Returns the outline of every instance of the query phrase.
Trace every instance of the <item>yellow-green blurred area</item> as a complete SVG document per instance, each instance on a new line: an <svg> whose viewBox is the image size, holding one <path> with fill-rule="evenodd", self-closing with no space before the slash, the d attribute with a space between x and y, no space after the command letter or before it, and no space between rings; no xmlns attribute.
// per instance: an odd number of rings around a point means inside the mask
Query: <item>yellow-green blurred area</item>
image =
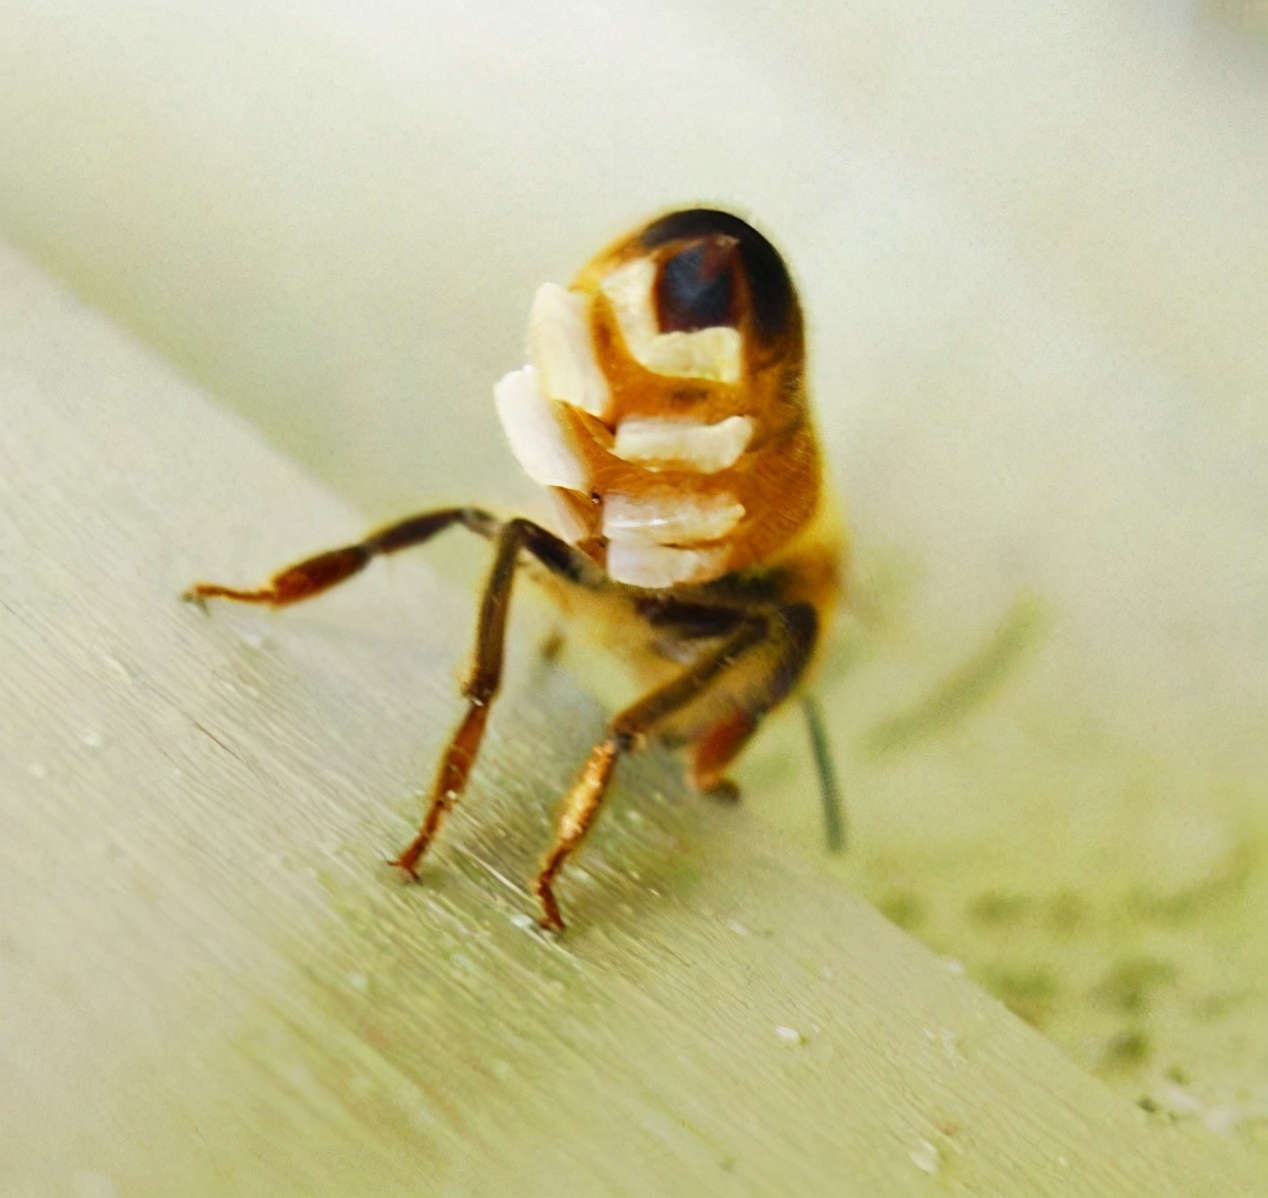
<svg viewBox="0 0 1268 1198"><path fill-rule="evenodd" d="M459 499L530 512L539 501L504 447L490 398L493 380L520 364L527 304L540 281L564 280L611 237L663 208L707 201L748 215L787 253L809 316L814 393L823 441L852 532L852 594L825 654L818 685L845 794L850 849L828 855L806 733L792 709L774 718L738 772L753 826L941 954L1163 1127L1183 1122L1268 1164L1268 197L1268 51L1261 5L1091 0L766 5L708 0L613 7L266 0L140 7L113 0L64 6L5 0L0 18L0 233L151 347L373 522ZM475 598L483 550L446 542L433 557L446 584ZM227 490L225 527L262 527L270 519L245 477ZM602 669L564 658L578 680ZM284 563L249 559L243 574Z"/></svg>
<svg viewBox="0 0 1268 1198"><path fill-rule="evenodd" d="M1094 703L1053 702L1065 684L1060 614L1026 595L976 636L964 629L963 655L911 620L910 606L893 594L839 650L842 677L831 685L840 757L853 801L854 851L842 870L890 918L965 967L970 975L1091 1070L1162 1119L1197 1119L1219 1135L1235 1130L1264 1146L1268 949L1261 931L1268 906L1261 732L1249 721L1237 733L1208 741L1209 757L1188 738L1162 741L1127 718L1106 718ZM817 831L805 789L789 781L790 805L774 818L810 847Z"/></svg>

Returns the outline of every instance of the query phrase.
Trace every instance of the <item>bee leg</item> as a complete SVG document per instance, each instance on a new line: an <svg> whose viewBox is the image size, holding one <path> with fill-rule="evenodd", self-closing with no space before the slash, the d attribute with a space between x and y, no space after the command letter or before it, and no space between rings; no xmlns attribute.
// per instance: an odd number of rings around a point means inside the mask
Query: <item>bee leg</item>
<svg viewBox="0 0 1268 1198"><path fill-rule="evenodd" d="M487 512L474 508L448 508L419 514L377 529L359 543L323 552L294 564L275 574L265 586L249 591L208 583L194 583L181 597L202 606L207 598L224 598L240 602L281 607L310 598L332 588L359 573L375 557L422 544L457 523L489 539L497 535L501 522Z"/></svg>
<svg viewBox="0 0 1268 1198"><path fill-rule="evenodd" d="M469 705L447 748L436 777L428 810L419 833L393 863L416 878L417 866L443 820L464 789L482 739L492 700L500 686L506 618L515 568L520 550L530 552L547 570L576 585L593 588L604 586L607 578L585 555L547 530L524 518L503 522L481 508L461 507L425 512L379 528L361 542L321 553L282 569L263 587L249 591L208 583L195 583L181 597L201 605L209 598L224 598L240 602L282 607L311 598L356 575L376 557L420 545L456 524L497 543L495 559L483 594L473 669L462 692Z"/></svg>
<svg viewBox="0 0 1268 1198"><path fill-rule="evenodd" d="M738 800L739 790L735 783L725 777L726 770L739 755L757 730L763 718L796 687L813 653L818 636L818 620L813 608L805 604L791 604L775 609L770 636L777 647L772 653L763 686L753 688L751 698L714 723L701 729L693 739L689 780L697 790L716 798Z"/></svg>
<svg viewBox="0 0 1268 1198"><path fill-rule="evenodd" d="M724 776L725 771L757 729L758 717L742 709L737 709L733 714L708 728L696 739L688 779L696 790L715 798L733 802L738 801L740 794L738 786Z"/></svg>
<svg viewBox="0 0 1268 1198"><path fill-rule="evenodd" d="M603 586L604 576L584 555L543 528L518 517L503 524L497 534L495 557L481 600L473 667L461 693L469 705L441 760L425 816L417 835L391 864L417 879L417 867L446 817L461 796L480 747L492 702L501 685L506 624L515 572L520 552L527 551L551 571L579 585Z"/></svg>
<svg viewBox="0 0 1268 1198"><path fill-rule="evenodd" d="M534 890L543 907L539 922L547 930L562 931L565 926L553 889L553 882L569 856L581 841L596 817L605 796L618 756L623 749L617 738L610 736L592 750L577 782L564 800L556 829L555 840L535 880Z"/></svg>
<svg viewBox="0 0 1268 1198"><path fill-rule="evenodd" d="M605 796L619 756L641 746L657 724L695 700L739 658L767 637L774 614L760 610L747 614L716 650L707 654L674 679L616 715L610 723L607 736L593 750L576 783L563 801L554 841L533 886L543 908L539 922L549 930L561 931L565 927L553 889L555 879L594 821Z"/></svg>

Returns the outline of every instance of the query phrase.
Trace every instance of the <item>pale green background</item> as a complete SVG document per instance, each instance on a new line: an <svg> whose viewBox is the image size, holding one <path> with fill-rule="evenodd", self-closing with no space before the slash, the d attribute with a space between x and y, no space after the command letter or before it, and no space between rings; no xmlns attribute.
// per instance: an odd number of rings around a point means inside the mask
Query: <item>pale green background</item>
<svg viewBox="0 0 1268 1198"><path fill-rule="evenodd" d="M564 278L604 240L659 206L703 199L751 212L787 249L809 310L820 421L859 547L855 603L827 662L823 689L850 804L854 851L842 864L823 856L807 758L795 723L776 724L747 761L744 835L816 880L771 921L784 938L804 923L819 955L835 940L820 892L859 891L1057 1040L1070 1059L1144 1106L1178 1151L1268 1160L1268 876L1263 869L1268 783L1266 575L1268 73L1255 10L1103 3L753 6L373 5L28 3L0 3L0 228L373 519L453 498L531 503L495 428L488 385L519 360L524 309L538 281ZM377 937L367 912L428 899L379 892L373 851L395 841L446 722L476 554L442 551L446 616L411 675L396 661L410 622L373 623L376 584L414 611L409 566L288 622L242 625L263 656L233 666L233 616L205 628L160 604L195 572L246 579L360 527L361 518L284 510L299 486L220 417L178 418L122 348L112 370L147 393L132 406L73 317L15 262L5 272L13 363L0 414L15 435L1 480L12 586L43 584L35 526L65 553L129 491L116 438L131 437L164 508L121 516L130 553L155 569L131 626L195 640L177 673L214 689L241 669L270 677L221 696L227 728L248 728L267 805L287 778L268 721L366 813L334 902L358 937ZM734 944L705 935L691 872L733 896L742 863L704 850L733 817L690 805L688 850L670 866L638 848L638 878L675 904L666 927L652 928L642 900L602 897L617 882L578 879L565 896L580 923L621 927L592 994L611 994L639 937L714 961L704 994L731 993ZM30 622L48 598L7 609L2 699L14 755L5 792L35 845L50 787L65 836L106 787L56 785L58 756L108 734L112 675L52 689L89 705L63 723L30 703ZM540 786L516 783L520 804L494 802L529 710L511 699L481 812L469 814L487 866L517 881L531 865L550 800L585 747L539 714ZM71 1034L47 1013L44 962L5 1023L33 1095L10 1091L27 1136L75 1128L39 1057ZM77 925L56 897L71 878L6 834L9 885L48 899L21 926L37 961ZM924 1185L911 1152L959 1161L956 1135L913 1129L892 1147L847 1136L838 1151ZM141 1133L124 1120L104 1160L62 1152L58 1185L155 1186L126 1149ZM215 1084L188 1126L221 1126L241 1060L204 1031ZM489 1090L454 1081L461 1111L429 1144L483 1143ZM781 1149L812 1173L817 1154L775 1141L759 1168L692 1183L777 1193ZM546 1135L515 1104L484 1155L508 1162ZM558 1020L581 1019L564 993L554 1013L515 1030L540 1077ZM513 889L445 897L478 923L526 909ZM302 853L312 827L258 827L238 808L242 841ZM381 964L390 992L336 955L390 1013L419 979ZM671 764L652 762L618 800L635 813L645 789L674 790ZM329 1024L293 1014L296 1036L319 1036L318 1062L347 1012L336 1004ZM78 471L67 437L93 409L105 420ZM599 863L625 860L619 814L589 849ZM656 1010L682 1020L671 1040L691 1059L683 994L669 987ZM146 941L128 922L103 935L146 970ZM432 1020L464 1004L462 984L421 999ZM798 1083L771 1093L781 1128L795 1125ZM838 1071L814 1059L818 1127ZM571 1086L582 1118L611 1073ZM350 720L360 738L339 752L318 734ZM841 1125L871 1127L850 1095L838 1095ZM188 1094L194 1054L171 1081L177 1110ZM654 1026L633 1016L615 1061ZM288 916L284 963L309 939ZM997 1077L980 1108L1015 1106ZM705 1051L691 1076L732 1076ZM920 956L918 992L938 984L932 957ZM121 785L140 769L127 758L102 774ZM597 712L558 678L558 703ZM778 936L763 969L797 959ZM369 779L355 763L367 751L386 772ZM534 688L527 651L519 662L521 696ZM589 1159L554 1146L538 1163ZM27 1162L59 1157L36 1139ZM165 1021L193 1019L174 996ZM1075 1082L1053 1065L1052 1095ZM746 1124L719 1116L722 1140Z"/></svg>

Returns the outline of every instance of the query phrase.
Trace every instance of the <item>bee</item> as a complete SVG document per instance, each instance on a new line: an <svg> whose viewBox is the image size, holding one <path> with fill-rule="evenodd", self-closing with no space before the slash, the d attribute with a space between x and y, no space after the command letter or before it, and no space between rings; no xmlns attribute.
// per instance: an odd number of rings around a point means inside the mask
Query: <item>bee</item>
<svg viewBox="0 0 1268 1198"><path fill-rule="evenodd" d="M533 882L543 928L564 929L555 880L596 819L620 759L653 740L686 751L688 780L697 791L737 798L725 774L770 711L804 687L841 590L845 553L844 530L827 487L808 402L802 309L789 272L775 246L745 220L723 211L695 207L662 215L599 253L567 287L547 282L536 293L528 319L527 365L504 376L494 387L495 405L511 449L530 479L547 490L554 513L552 528L522 517L501 518L480 507L450 507L414 515L371 532L364 540L301 560L253 591L199 581L183 597L201 604L212 597L279 608L313 597L351 578L377 557L423 544L456 526L492 542L493 562L481 599L472 666L461 693L467 705L441 759L420 830L392 864L417 880L419 863L467 786L502 678L506 625L513 583L522 566L550 591L570 625L597 629L629 659L646 692L611 718L561 805L554 840ZM804 700L828 815L830 842L841 837L835 782L817 706Z"/></svg>

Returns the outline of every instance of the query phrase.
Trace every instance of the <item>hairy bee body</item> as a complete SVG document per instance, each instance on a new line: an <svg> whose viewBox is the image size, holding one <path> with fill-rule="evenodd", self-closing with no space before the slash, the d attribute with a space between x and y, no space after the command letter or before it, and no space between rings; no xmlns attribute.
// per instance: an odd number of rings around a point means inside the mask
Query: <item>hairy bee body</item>
<svg viewBox="0 0 1268 1198"><path fill-rule="evenodd" d="M661 684L673 674L666 664L691 665L727 631L723 621L672 620L672 612L696 608L810 607L816 645L838 600L844 554L842 523L826 486L807 399L802 315L789 274L774 247L748 224L725 212L690 210L669 215L607 248L579 274L568 293L549 283L539 291L530 319L529 366L502 379L495 396L513 449L530 477L549 488L556 513L555 531L582 551L610 581L602 591L578 598L554 589L577 623L602 628L604 638L638 666L646 686ZM807 676L813 648L788 683L756 653L662 728L661 739L701 744L692 780L706 788L720 781L720 741L737 753L764 713ZM722 726L745 730L727 738Z"/></svg>
<svg viewBox="0 0 1268 1198"><path fill-rule="evenodd" d="M360 542L297 562L254 591L198 582L185 597L200 602L216 597L280 607L309 598L355 575L377 556L420 545L456 525L494 542L494 561L482 596L473 664L462 692L468 705L441 761L421 829L394 863L413 877L446 816L465 790L501 680L508 609L515 574L525 564L552 593L574 628L586 629L633 664L647 693L615 715L563 801L554 842L534 882L545 928L563 929L554 880L597 816L619 758L653 738L689 750L689 778L700 790L735 793L724 773L770 711L805 683L840 591L845 546L841 523L826 488L807 400L802 314L790 276L775 247L745 221L726 212L692 208L659 218L600 253L567 288L548 283L539 289L530 311L527 365L505 376L494 388L495 403L513 452L529 476L548 490L556 513L553 530L523 518L501 519L476 506L427 511L376 530ZM835 793L817 714L807 705L825 797Z"/></svg>

